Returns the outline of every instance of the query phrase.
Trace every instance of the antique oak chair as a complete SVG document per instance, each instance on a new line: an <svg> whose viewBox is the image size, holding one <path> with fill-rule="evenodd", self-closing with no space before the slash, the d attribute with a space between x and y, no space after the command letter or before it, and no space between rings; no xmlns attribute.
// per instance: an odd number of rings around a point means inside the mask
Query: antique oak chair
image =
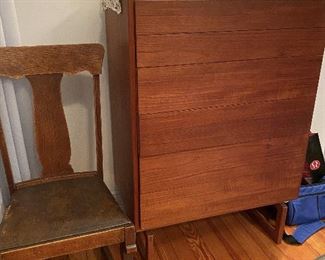
<svg viewBox="0 0 325 260"><path fill-rule="evenodd" d="M101 71L104 49L100 44L81 44L79 45L66 45L23 47L6 47L0 48L0 76L11 78L17 78L26 77L30 83L33 91L35 135L39 159L42 165L41 178L19 183L14 183L3 132L0 123L0 146L11 196L11 203L7 209L2 223L0 227L0 259L37 259L48 258L115 244L121 244L127 258L136 251L134 226L122 212L113 198L103 181L101 120L99 75ZM63 74L72 74L87 70L92 74L94 94L96 135L97 172L75 173L70 164L71 151L67 125L61 100L60 85Z"/></svg>

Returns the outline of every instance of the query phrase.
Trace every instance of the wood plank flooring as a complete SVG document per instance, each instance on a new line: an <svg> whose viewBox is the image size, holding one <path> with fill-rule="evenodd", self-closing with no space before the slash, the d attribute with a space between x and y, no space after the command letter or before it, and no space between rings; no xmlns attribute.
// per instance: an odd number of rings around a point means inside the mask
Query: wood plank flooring
<svg viewBox="0 0 325 260"><path fill-rule="evenodd" d="M319 232L307 240L305 244L301 246L291 246L284 243L277 245L268 238L253 221L251 218L244 213L236 213L170 227L160 229L155 231L155 258L158 260L204 260L249 259L255 260L272 259L284 260L288 259L297 260L312 260L325 253L325 229ZM55 258L55 260L98 260L107 259L102 255L100 250L95 250L65 257ZM111 250L114 260L120 260L118 252L118 247L112 247ZM292 228L286 227L287 232L291 232Z"/></svg>

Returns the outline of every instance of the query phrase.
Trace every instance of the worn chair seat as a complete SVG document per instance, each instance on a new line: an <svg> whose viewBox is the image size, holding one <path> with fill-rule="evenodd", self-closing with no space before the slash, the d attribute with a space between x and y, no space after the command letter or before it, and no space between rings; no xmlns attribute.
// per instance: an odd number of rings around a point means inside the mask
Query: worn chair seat
<svg viewBox="0 0 325 260"><path fill-rule="evenodd" d="M101 179L96 176L89 176L65 180L59 180L27 187L19 189L13 194L11 206L8 208L0 228L0 252L20 248L26 247L41 243L45 243L60 240L78 235L93 233L130 225L132 224L119 208L113 197Z"/></svg>

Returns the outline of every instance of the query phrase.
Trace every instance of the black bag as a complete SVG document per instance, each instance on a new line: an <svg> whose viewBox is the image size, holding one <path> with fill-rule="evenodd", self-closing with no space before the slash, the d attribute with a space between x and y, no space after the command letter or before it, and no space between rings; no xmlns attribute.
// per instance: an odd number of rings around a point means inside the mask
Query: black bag
<svg viewBox="0 0 325 260"><path fill-rule="evenodd" d="M321 181L321 180L325 175L325 164L320 142L319 137L320 136L316 133L317 134L312 134L309 138L309 140L306 157L306 162L312 177L312 183L317 183Z"/></svg>

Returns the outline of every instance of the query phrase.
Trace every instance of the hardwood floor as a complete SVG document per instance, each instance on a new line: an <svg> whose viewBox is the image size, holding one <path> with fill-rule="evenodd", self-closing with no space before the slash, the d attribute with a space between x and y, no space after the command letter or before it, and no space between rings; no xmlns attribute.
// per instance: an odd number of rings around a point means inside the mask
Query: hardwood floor
<svg viewBox="0 0 325 260"><path fill-rule="evenodd" d="M155 258L158 260L180 260L215 259L219 260L236 259L250 259L254 260L273 259L311 260L325 253L325 229L319 232L307 240L305 244L301 246L291 246L284 243L277 245L268 238L252 220L244 213L236 213L203 220L160 229L155 231ZM101 260L106 258L102 255L100 250L96 250L61 258L57 258L54 260ZM120 260L118 253L118 247L112 247L111 251L114 259ZM287 232L290 233L293 229L286 227Z"/></svg>

